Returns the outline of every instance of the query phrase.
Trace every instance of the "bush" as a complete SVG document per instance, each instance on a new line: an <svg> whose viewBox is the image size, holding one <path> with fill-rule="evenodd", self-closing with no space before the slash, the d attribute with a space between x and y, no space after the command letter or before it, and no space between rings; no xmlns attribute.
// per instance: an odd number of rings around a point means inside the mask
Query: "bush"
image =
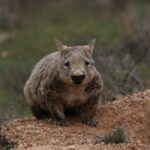
<svg viewBox="0 0 150 150"><path fill-rule="evenodd" d="M96 137L95 142L94 140L94 144L105 142L103 143L107 144L113 144L113 143L117 144L122 143L126 143L127 141L126 134L123 128L118 128L116 129L110 134L103 137Z"/></svg>
<svg viewBox="0 0 150 150"><path fill-rule="evenodd" d="M0 149L3 150L10 150L14 147L15 143L11 142L9 142L5 136L1 134L1 131L0 134Z"/></svg>

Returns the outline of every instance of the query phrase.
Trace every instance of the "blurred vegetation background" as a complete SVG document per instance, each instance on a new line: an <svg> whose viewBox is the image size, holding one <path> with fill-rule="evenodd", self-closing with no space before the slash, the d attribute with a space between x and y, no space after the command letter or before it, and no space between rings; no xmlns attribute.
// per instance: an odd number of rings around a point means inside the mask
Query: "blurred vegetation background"
<svg viewBox="0 0 150 150"><path fill-rule="evenodd" d="M0 123L19 117L29 116L30 114L23 95L23 87L30 74L32 69L38 60L50 53L56 50L54 39L57 38L64 43L68 45L85 44L93 38L96 38L97 41L95 49L94 57L96 61L97 68L101 71L104 81L105 88L102 97L102 102L112 101L116 99L118 96L139 91L150 87L150 7L150 0L81 0L83 1L78 0L0 0Z"/></svg>

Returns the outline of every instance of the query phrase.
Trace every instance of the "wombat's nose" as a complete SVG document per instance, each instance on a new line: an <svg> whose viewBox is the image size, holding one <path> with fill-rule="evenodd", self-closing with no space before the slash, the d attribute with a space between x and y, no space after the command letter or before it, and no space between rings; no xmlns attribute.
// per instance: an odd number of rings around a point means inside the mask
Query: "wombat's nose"
<svg viewBox="0 0 150 150"><path fill-rule="evenodd" d="M81 84L85 77L84 73L83 75L72 75L71 77L72 81L76 84Z"/></svg>

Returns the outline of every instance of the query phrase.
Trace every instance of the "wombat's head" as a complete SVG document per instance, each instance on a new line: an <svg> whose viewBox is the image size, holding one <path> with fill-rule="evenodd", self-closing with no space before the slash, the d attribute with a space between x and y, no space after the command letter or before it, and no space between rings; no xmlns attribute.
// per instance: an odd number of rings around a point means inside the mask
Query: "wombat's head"
<svg viewBox="0 0 150 150"><path fill-rule="evenodd" d="M60 56L58 70L60 77L62 81L68 84L80 84L84 85L91 81L93 79L95 72L94 60L92 59L92 55L95 43L95 40L93 40L86 45L80 46L71 46L71 47L64 45L60 42L57 40L56 39L56 44L58 49L60 53Z"/></svg>

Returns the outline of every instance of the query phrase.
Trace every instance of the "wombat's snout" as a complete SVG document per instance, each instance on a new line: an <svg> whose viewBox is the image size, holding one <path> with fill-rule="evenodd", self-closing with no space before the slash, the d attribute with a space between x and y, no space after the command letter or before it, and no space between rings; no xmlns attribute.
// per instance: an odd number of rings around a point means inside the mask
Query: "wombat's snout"
<svg viewBox="0 0 150 150"><path fill-rule="evenodd" d="M76 84L81 84L83 81L85 77L85 75L83 74L79 75L72 75L71 77L72 81Z"/></svg>

